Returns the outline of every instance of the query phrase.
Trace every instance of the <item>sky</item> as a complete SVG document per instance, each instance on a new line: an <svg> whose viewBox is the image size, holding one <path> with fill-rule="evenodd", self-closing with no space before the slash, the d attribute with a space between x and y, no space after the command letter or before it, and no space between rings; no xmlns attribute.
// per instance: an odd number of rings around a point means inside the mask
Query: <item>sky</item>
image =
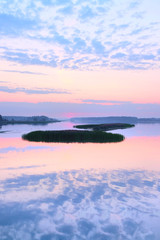
<svg viewBox="0 0 160 240"><path fill-rule="evenodd" d="M0 7L0 115L46 115L52 117L111 116L160 117L160 96L159 92L160 86L160 0L154 0L42 0L1 0Z"/></svg>

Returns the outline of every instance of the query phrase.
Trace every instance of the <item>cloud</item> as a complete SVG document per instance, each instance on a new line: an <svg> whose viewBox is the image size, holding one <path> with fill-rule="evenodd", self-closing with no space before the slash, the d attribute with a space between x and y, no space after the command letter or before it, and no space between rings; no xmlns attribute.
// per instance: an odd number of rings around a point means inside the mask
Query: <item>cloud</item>
<svg viewBox="0 0 160 240"><path fill-rule="evenodd" d="M99 100L89 99L85 99L81 101L85 103L90 103L101 104L105 103L120 104L127 104L132 102L126 101L118 101L104 100Z"/></svg>
<svg viewBox="0 0 160 240"><path fill-rule="evenodd" d="M141 28L140 28L133 30L130 34L130 35L134 35L139 34L143 32L143 29Z"/></svg>
<svg viewBox="0 0 160 240"><path fill-rule="evenodd" d="M130 65L134 69L145 69L144 65L144 61L148 62L147 69L152 68L160 68L158 52L159 46L159 39L158 30L160 26L159 15L156 14L152 15L145 1L126 0L124 5L120 2L99 0L95 1L85 1L75 0L71 1L45 0L39 0L35 2L30 0L26 1L18 1L14 0L10 3L2 2L0 8L0 31L1 35L0 44L1 46L0 57L8 61L17 62L26 65L43 65L47 66L82 70L103 69L131 69ZM156 2L152 3L154 10L156 7ZM63 63L66 59L73 59L71 61ZM123 56L127 62L122 62ZM140 22L138 16L142 18ZM84 57L87 61L83 62Z"/></svg>
<svg viewBox="0 0 160 240"><path fill-rule="evenodd" d="M0 152L1 154L5 154L11 152L25 152L35 150L47 150L45 149L53 151L54 149L55 151L55 147L39 146L28 146L23 148L10 147L4 148L0 148Z"/></svg>
<svg viewBox="0 0 160 240"><path fill-rule="evenodd" d="M52 59L48 59L50 58L50 53L47 57L45 54L42 56L40 56L40 53L29 53L23 51L23 52L15 50L13 51L5 51L1 56L2 58L7 60L9 61L16 62L20 63L24 65L43 65L47 66L56 67L57 65L56 61L54 59L55 58L56 59L56 57L54 57L53 59L53 54L52 57Z"/></svg>
<svg viewBox="0 0 160 240"><path fill-rule="evenodd" d="M13 88L5 86L0 86L0 92L14 93L21 92L28 94L69 94L71 93L65 90L58 90L49 88L45 88L41 89L42 88L29 89L17 87L18 88Z"/></svg>
<svg viewBox="0 0 160 240"><path fill-rule="evenodd" d="M120 59L124 58L126 55L127 54L122 53L118 52L120 53L117 53L111 56L111 58Z"/></svg>
<svg viewBox="0 0 160 240"><path fill-rule="evenodd" d="M145 61L150 60L154 60L155 58L156 57L152 54L133 54L129 56L129 60L131 61L135 61L136 62L140 60L147 60Z"/></svg>
<svg viewBox="0 0 160 240"><path fill-rule="evenodd" d="M119 30L125 29L129 27L129 24L123 24L119 25L115 24L110 24L109 27L110 27L114 30L113 31L117 32L115 31L121 31Z"/></svg>
<svg viewBox="0 0 160 240"><path fill-rule="evenodd" d="M31 74L36 75L48 75L46 74L37 72L25 71L11 70L0 70L0 71L5 72L17 73L24 74L30 74L33 75ZM0 81L0 82L4 82L5 81Z"/></svg>
<svg viewBox="0 0 160 240"><path fill-rule="evenodd" d="M30 166L24 166L16 167L2 168L2 170L15 170L26 169L37 168L42 167L47 165L32 165ZM5 150L4 153L6 153Z"/></svg>
<svg viewBox="0 0 160 240"><path fill-rule="evenodd" d="M0 81L0 83L8 83L5 81Z"/></svg>

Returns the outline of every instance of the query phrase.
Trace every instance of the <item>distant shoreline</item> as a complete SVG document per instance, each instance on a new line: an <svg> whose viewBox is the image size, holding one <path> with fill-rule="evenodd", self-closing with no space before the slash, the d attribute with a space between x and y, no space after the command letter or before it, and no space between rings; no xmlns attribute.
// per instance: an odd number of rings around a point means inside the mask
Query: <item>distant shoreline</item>
<svg viewBox="0 0 160 240"><path fill-rule="evenodd" d="M69 121L73 123L96 124L112 124L116 123L129 124L141 124L139 123L146 124L151 124L160 123L160 118L142 118L123 116L110 116L108 117L83 117L71 118L67 119L64 121ZM27 117L23 116L4 116L0 115L0 126L12 124L12 125L17 124L28 124L39 125L37 124L43 125L51 123L61 122L65 120L61 120L55 118L51 118L44 116L31 116Z"/></svg>
<svg viewBox="0 0 160 240"><path fill-rule="evenodd" d="M144 123L160 123L160 118L139 118L135 117L119 116L111 116L107 117L83 117L71 118L70 121L74 123L80 123L97 124L105 124L112 123L110 124L117 123L135 124Z"/></svg>
<svg viewBox="0 0 160 240"><path fill-rule="evenodd" d="M7 125L11 124L9 125L20 124L24 124L39 125L37 124L43 125L51 123L61 122L60 120L46 117L47 116L33 116L29 117L17 116L1 116L0 114L0 123L1 127L3 125Z"/></svg>
<svg viewBox="0 0 160 240"><path fill-rule="evenodd" d="M51 123L62 122L58 120L56 121L35 121L37 122L33 121L34 122L28 121L12 121L4 122L1 124L0 122L0 125L7 125L22 124L29 124L33 125L42 124L47 124Z"/></svg>

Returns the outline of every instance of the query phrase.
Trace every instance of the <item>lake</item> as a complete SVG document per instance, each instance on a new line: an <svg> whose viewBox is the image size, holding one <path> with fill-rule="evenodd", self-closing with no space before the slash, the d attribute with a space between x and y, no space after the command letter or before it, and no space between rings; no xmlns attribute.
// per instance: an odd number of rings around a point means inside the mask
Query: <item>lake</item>
<svg viewBox="0 0 160 240"><path fill-rule="evenodd" d="M160 240L160 230L159 226L160 218L160 124L137 124L134 128L111 131L117 133L122 133L125 137L125 141L118 143L73 143L69 144L65 143L38 143L25 141L21 139L22 134L35 130L73 129L73 123L67 122L54 123L46 125L4 125L0 130L0 240L86 240Z"/></svg>

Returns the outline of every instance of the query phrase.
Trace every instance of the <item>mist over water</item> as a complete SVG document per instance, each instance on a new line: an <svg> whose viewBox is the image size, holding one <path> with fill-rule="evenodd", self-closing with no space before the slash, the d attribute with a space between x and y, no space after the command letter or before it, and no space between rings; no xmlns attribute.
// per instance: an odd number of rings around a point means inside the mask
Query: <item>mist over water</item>
<svg viewBox="0 0 160 240"><path fill-rule="evenodd" d="M85 144L37 143L25 141L20 138L22 134L35 130L72 129L73 124L69 122L62 122L43 126L25 125L10 125L2 126L1 131L7 131L0 134L0 235L0 239L5 240L72 240L83 240L87 239L92 240L160 240L160 234L159 226L160 218L160 207L159 203L160 197L160 124L137 124L135 128L112 131L123 134L126 138L122 143L97 144L93 143Z"/></svg>

